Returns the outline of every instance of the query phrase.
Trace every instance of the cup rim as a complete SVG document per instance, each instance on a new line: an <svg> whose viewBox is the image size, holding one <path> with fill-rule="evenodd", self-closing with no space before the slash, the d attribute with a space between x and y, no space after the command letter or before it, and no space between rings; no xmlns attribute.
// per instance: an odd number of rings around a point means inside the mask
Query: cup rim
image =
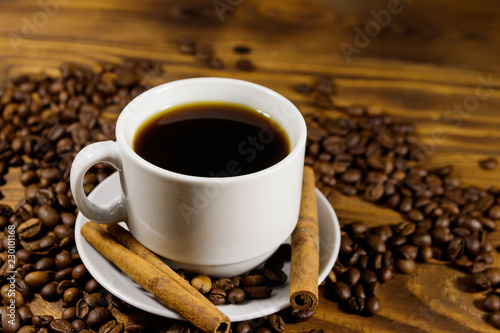
<svg viewBox="0 0 500 333"><path fill-rule="evenodd" d="M294 160L299 154L303 154L305 148L307 133L307 128L304 117L300 111L292 102L282 95L271 89L256 83L238 79L218 77L198 77L172 81L164 83L149 89L137 96L128 103L119 115L115 128L116 142L120 146L122 151L129 155L135 162L159 176L167 176L180 180L194 182L194 183L212 181L232 181L230 182L251 180L257 177L276 172L280 169ZM248 86L268 94L279 100L286 105L287 110L293 110L297 115L296 119L298 130L297 143L291 150L287 156L278 162L264 169L252 173L227 177L213 177L199 176L184 174L168 170L157 166L138 155L126 141L124 123L134 108L130 106L138 103L149 95L159 93L165 89L169 89L183 85L187 85L206 81L207 84L215 84L218 82L230 83L242 86Z"/></svg>

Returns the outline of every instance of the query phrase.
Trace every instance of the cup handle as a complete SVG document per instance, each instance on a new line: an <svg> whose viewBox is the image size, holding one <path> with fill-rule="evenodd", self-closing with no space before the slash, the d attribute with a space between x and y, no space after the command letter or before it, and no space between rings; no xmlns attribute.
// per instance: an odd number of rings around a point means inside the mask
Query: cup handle
<svg viewBox="0 0 500 333"><path fill-rule="evenodd" d="M116 142L112 141L104 141L91 144L83 148L76 156L72 164L70 175L70 184L74 200L82 214L93 221L106 224L115 223L122 221L126 218L126 213L123 194L106 204L98 205L90 201L84 193L83 184L83 179L86 172L94 165L100 162L106 162L112 165L120 172L122 168L122 163L120 154Z"/></svg>

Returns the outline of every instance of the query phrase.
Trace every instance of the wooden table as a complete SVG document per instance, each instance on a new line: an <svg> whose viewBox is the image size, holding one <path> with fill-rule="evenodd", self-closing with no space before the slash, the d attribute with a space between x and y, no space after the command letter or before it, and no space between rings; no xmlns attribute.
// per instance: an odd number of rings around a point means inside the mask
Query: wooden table
<svg viewBox="0 0 500 333"><path fill-rule="evenodd" d="M119 62L123 57L146 58L162 62L166 72L162 81L199 76L220 76L244 79L265 85L283 94L298 106L304 114L316 110L310 98L294 91L292 86L301 82L312 83L317 75L328 74L334 77L338 87L334 101L339 105L379 103L395 119L416 122L418 134L426 148L425 164L429 166L455 165L454 174L460 177L465 185L499 185L500 170L486 171L479 167L478 160L490 156L500 157L500 115L496 108L500 106L500 36L500 2L405 0L346 1L306 0L299 1L255 0L132 1L128 0L47 0L33 1L5 0L0 2L0 80L23 73L44 71L55 74L61 62L70 61L97 67L104 61ZM484 296L461 291L457 283L460 273L438 262L418 266L415 273L408 276L401 275L383 286L381 293L382 308L378 315L369 318L339 311L338 305L324 297L327 291L323 288L320 308L312 320L287 326L287 332L307 332L314 328L329 332L363 331L368 332L414 332L421 331L444 332L483 332L495 330L484 319L486 314L475 303ZM358 199L339 195L332 203L339 217L360 219L371 225L399 222L402 218L398 214ZM227 67L223 70L214 70L202 65L192 57L177 52L177 39L187 34L200 43L211 43ZM24 193L14 170L8 177L8 184L1 188L6 197L0 202L15 205ZM234 63L240 59L251 59L257 68L250 72L238 70ZM251 47L251 54L241 56L232 50L237 44ZM57 304L37 305L57 314ZM500 234L492 234L495 246L500 245Z"/></svg>

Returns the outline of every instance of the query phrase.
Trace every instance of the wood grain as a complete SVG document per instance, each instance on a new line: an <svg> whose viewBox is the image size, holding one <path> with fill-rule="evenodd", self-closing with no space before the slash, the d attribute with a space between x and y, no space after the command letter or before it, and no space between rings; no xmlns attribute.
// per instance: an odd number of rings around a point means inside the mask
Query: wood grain
<svg viewBox="0 0 500 333"><path fill-rule="evenodd" d="M0 4L0 81L28 72L45 72L56 75L60 64L66 61L82 63L98 69L102 61L118 62L125 57L153 59L163 63L165 76L151 78L153 84L189 77L204 76L221 76L243 79L262 84L285 95L306 114L315 110L311 97L299 94L292 89L299 82L311 83L319 74L331 74L337 81L337 95L333 98L338 105L377 103L398 120L415 122L420 137L426 148L425 166L454 165L454 174L463 180L464 185L496 186L500 185L500 170L486 171L479 168L478 160L490 156L500 157L500 61L500 0L480 4L471 0L458 1L400 0L401 11L390 16L390 22L376 34L347 62L339 46L342 42L355 46L356 28L364 31L366 25L375 20L373 14L388 9L392 1L264 0L223 1L236 5L220 17L211 0L171 1L149 0L142 1L120 0L101 1L91 0L2 0ZM440 262L420 266L412 276L400 275L382 287L382 309L378 315L370 318L345 313L328 297L328 290L322 287L319 310L312 320L287 326L287 332L307 332L313 328L331 332L483 332L495 330L484 320L485 314L476 304L480 296L461 289L459 273ZM344 220L361 219L371 226L401 221L399 214L368 203L358 198L349 198L335 192L329 198L338 215ZM221 72L207 68L192 57L178 53L176 42L180 35L190 35L197 41L211 43L227 67ZM5 197L1 202L14 206L22 197L24 192L18 180L20 171L14 168L7 176L8 183L0 188ZM50 313L57 317L62 305L35 298L31 303L36 314ZM157 320L166 324L170 321L140 312L119 317L126 322ZM251 59L258 69L253 72L239 71L234 64L240 58ZM233 47L242 44L251 47L252 53L244 56L233 53ZM495 246L500 245L500 234L496 232L491 235Z"/></svg>

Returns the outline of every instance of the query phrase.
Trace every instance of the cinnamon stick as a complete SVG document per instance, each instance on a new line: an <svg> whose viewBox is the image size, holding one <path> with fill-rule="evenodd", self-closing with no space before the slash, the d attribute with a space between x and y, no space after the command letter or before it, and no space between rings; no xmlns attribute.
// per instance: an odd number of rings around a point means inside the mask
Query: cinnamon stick
<svg viewBox="0 0 500 333"><path fill-rule="evenodd" d="M292 234L291 249L292 253L291 258L290 285L290 302L293 308L300 310L313 310L317 308L318 304L319 246L319 232L317 206L315 190L315 178L313 169L308 166L304 167L300 210L298 222Z"/></svg>
<svg viewBox="0 0 500 333"><path fill-rule="evenodd" d="M230 320L214 305L210 301L195 296L186 286L179 283L167 274L117 242L112 236L103 229L101 225L94 222L86 222L81 229L81 234L93 247L114 264L127 275L162 302L199 328L204 332L215 333L225 333L229 332L230 326Z"/></svg>
<svg viewBox="0 0 500 333"><path fill-rule="evenodd" d="M131 233L117 224L109 224L107 225L99 225L107 232L118 242L129 250L139 256L146 261L163 272L169 279L179 284L183 288L185 289L201 302L205 303L209 306L215 306L210 301L197 290L189 284L190 283L180 276L167 265L156 255L145 247L133 237Z"/></svg>

